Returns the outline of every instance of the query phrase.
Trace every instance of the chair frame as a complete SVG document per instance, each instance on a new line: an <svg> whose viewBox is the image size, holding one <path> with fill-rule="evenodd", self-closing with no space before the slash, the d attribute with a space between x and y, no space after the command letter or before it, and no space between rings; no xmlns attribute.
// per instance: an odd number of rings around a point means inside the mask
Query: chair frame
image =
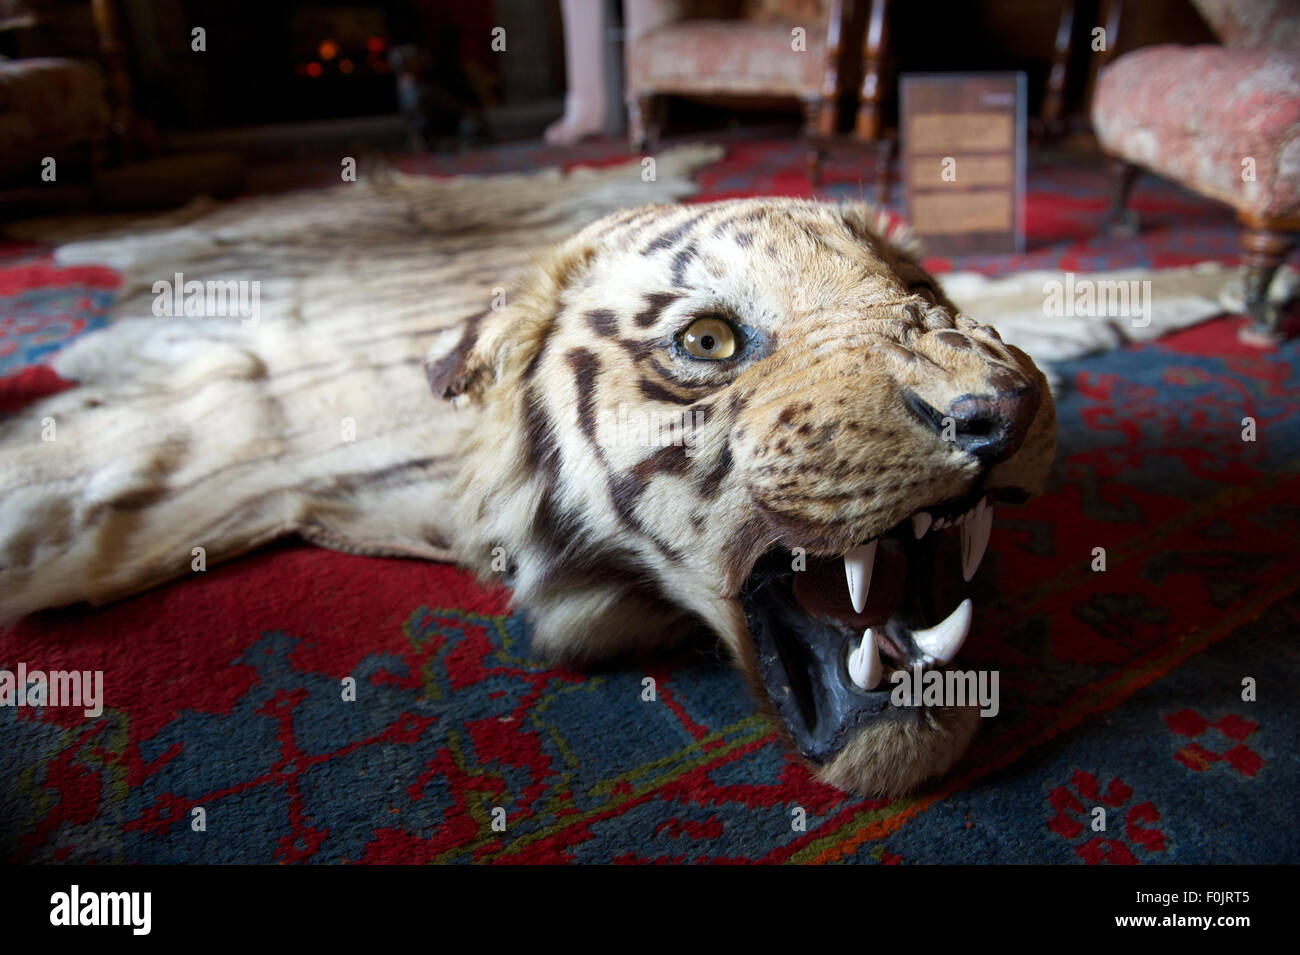
<svg viewBox="0 0 1300 955"><path fill-rule="evenodd" d="M827 37L822 85L818 91L800 96L792 93L789 98L798 99L803 116L803 134L807 136L830 135L836 127L838 120L838 106L843 90L842 71L845 0L829 0L826 27ZM632 147L639 151L656 146L662 132L665 98L672 95L689 96L689 91L629 91L626 100L628 112L628 136ZM775 100L786 98L775 94L770 97Z"/></svg>
<svg viewBox="0 0 1300 955"><path fill-rule="evenodd" d="M1243 252L1245 305L1253 325L1243 330L1241 337L1244 342L1262 346L1274 345L1282 339L1279 310L1268 301L1268 290L1274 276L1300 237L1300 214L1280 217L1270 217L1239 210L1236 216L1241 227L1240 240ZM1136 178L1143 169L1161 178L1168 177L1123 157L1103 151L1107 158L1111 187L1105 227L1111 235L1130 237L1137 233L1139 226L1138 215L1128 205ZM1102 10L1102 24L1110 41L1105 51L1098 54L1098 70L1112 59L1122 17L1124 0L1105 0Z"/></svg>

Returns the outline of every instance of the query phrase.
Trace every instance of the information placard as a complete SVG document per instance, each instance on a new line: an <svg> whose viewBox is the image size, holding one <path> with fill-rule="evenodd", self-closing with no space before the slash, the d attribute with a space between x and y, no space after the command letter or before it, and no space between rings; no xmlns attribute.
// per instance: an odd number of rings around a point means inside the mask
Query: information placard
<svg viewBox="0 0 1300 955"><path fill-rule="evenodd" d="M904 74L900 84L900 152L906 217L925 244L926 252L934 255L1023 252L1026 142L1027 138L1026 76L1022 73L984 73L980 74Z"/></svg>

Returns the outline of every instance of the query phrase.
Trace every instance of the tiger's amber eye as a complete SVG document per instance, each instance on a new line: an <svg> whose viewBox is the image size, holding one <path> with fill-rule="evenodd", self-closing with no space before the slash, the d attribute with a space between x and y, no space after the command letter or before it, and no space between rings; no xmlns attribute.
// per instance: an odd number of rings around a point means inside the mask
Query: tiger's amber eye
<svg viewBox="0 0 1300 955"><path fill-rule="evenodd" d="M682 339L683 345L689 353L697 357L709 359L729 359L735 352L737 343L734 331L726 322L715 318L703 318L697 320L690 325Z"/></svg>

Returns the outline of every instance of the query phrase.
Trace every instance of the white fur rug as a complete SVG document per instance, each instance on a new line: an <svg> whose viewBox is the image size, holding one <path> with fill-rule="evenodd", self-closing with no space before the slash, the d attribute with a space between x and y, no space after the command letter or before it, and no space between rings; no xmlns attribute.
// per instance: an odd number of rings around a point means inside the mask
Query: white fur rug
<svg viewBox="0 0 1300 955"><path fill-rule="evenodd" d="M1158 270L1136 269L1096 273L1024 272L994 280L973 272L951 273L939 277L946 293L964 311L996 327L1003 338L1028 352L1040 364L1066 360L1151 340L1219 314L1245 312L1241 269L1214 263ZM1286 302L1300 285L1300 274L1286 265L1279 269L1270 290L1272 300Z"/></svg>
<svg viewBox="0 0 1300 955"><path fill-rule="evenodd" d="M104 602L159 584L289 534L347 552L449 559L439 519L453 505L443 497L450 447L472 418L433 400L423 375L423 357L434 335L485 309L541 248L616 208L689 196L691 171L721 155L721 149L696 146L658 155L655 182L644 182L639 162L597 169L443 180L392 175L310 192L223 204L204 203L142 222L28 223L22 234L59 242L59 263L103 263L123 273L123 288L109 327L78 339L54 358L54 370L80 387L41 400L0 422L0 618L78 601ZM1071 357L1147 338L1225 310L1219 300L1237 273L1217 266L1106 279L1151 281L1147 325L1072 317L1044 319L1044 285L1060 275L1030 274L994 281L961 274L943 280L953 300L1043 361ZM245 311L222 318L159 317L154 284L155 282L260 282Z"/></svg>

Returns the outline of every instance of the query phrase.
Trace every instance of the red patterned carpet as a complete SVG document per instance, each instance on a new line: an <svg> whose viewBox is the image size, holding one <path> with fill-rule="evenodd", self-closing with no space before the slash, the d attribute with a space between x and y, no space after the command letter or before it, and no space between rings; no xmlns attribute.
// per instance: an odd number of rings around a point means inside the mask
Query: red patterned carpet
<svg viewBox="0 0 1300 955"><path fill-rule="evenodd" d="M353 557L287 544L103 609L74 608L40 614L0 634L0 668L103 669L107 708L98 720L65 710L0 707L0 851L11 861L182 862L1046 862L1051 863L1298 862L1294 812L1297 772L1300 483L1300 344L1260 353L1236 344L1237 317L1223 318L1146 346L1062 365L1060 450L1050 492L1021 509L1000 509L989 556L976 580L977 627L962 653L974 666L1000 669L1002 707L952 776L917 796L887 802L856 799L818 784L785 752L732 671L707 644L590 673L543 667L527 656L527 623L506 611L506 599L447 566ZM1096 237L1106 186L1096 165L1041 162L1031 165L1028 255L930 263L1003 272L1028 267L1090 269L1237 259L1229 214L1169 186L1143 179L1135 198L1147 226L1137 239L1118 242ZM0 409L19 413L32 396L61 383L34 367L69 338L101 325L116 282L106 269L58 269L39 248L0 246ZM792 144L742 141L700 175L701 199L764 193L807 194L800 148ZM416 172L485 172L574 157L533 145L410 164ZM858 195L851 167L832 165L827 195ZM595 144L580 154L594 162L623 156L620 146ZM658 701L641 702L643 677L656 677ZM356 679L357 702L341 701L341 680ZM1243 442L1241 420L1256 419L1256 441ZM1257 681L1257 701L1242 700L1242 679ZM1095 547L1106 548L1106 571L1092 570ZM1106 809L1106 830L1094 831L1095 807ZM194 808L204 809L206 832L193 830Z"/></svg>

